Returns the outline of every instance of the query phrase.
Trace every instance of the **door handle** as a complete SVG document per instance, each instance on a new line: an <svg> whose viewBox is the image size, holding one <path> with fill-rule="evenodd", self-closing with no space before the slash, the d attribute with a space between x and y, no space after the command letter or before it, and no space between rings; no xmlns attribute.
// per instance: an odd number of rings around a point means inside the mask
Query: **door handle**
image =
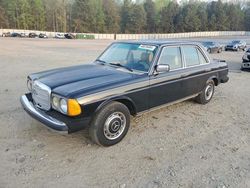
<svg viewBox="0 0 250 188"><path fill-rule="evenodd" d="M188 74L183 74L182 73L181 78L184 78L188 76Z"/></svg>
<svg viewBox="0 0 250 188"><path fill-rule="evenodd" d="M206 70L205 68L205 72L208 72L212 70L211 68L207 68Z"/></svg>

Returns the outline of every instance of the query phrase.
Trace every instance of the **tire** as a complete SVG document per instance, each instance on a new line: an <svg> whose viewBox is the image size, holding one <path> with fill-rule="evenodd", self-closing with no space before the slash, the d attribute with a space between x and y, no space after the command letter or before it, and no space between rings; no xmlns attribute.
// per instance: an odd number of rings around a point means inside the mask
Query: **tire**
<svg viewBox="0 0 250 188"><path fill-rule="evenodd" d="M111 102L103 107L103 108L96 113L91 123L91 125L89 129L89 134L93 142L94 142L99 145L104 146L110 146L114 145L118 143L124 138L128 131L130 124L130 113L128 109L124 104L117 102Z"/></svg>
<svg viewBox="0 0 250 188"><path fill-rule="evenodd" d="M195 99L196 102L200 104L207 104L212 98L214 94L215 86L214 81L212 80L208 80L205 87L202 91Z"/></svg>
<svg viewBox="0 0 250 188"><path fill-rule="evenodd" d="M222 52L222 48L219 48L218 52L216 53L221 53Z"/></svg>
<svg viewBox="0 0 250 188"><path fill-rule="evenodd" d="M210 48L208 49L207 50L208 53L212 53L212 51Z"/></svg>

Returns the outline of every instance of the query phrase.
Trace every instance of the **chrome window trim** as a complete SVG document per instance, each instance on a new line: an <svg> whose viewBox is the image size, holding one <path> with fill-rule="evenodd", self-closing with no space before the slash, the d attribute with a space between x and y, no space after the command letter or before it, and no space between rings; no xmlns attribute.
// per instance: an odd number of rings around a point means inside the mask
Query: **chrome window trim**
<svg viewBox="0 0 250 188"><path fill-rule="evenodd" d="M168 47L180 47L181 54L182 58L182 62L184 66L181 68L168 71L171 72L175 72L173 71L183 70L189 68L201 66L208 65L212 62L211 61L207 54L205 53L204 49L197 44L187 43L179 43L177 44L170 44L162 45L158 50L156 54L156 57L155 62L153 62L150 70L148 75L151 76L155 75L154 74L154 67L157 65L162 52L163 48ZM199 50L206 60L208 62L205 64L201 64L193 66L187 67L186 64L185 57L183 51L182 46L192 46ZM160 73L163 74L165 73Z"/></svg>
<svg viewBox="0 0 250 188"><path fill-rule="evenodd" d="M161 53L160 54L156 65L160 65L159 62L160 59L162 54L163 50L167 48L178 48L180 53L180 57L182 65L182 67L174 69L171 70L171 66L169 72L170 72L183 69L184 67L183 57L182 52L180 46L181 45L175 45L177 46L172 45L174 46L165 46L161 49Z"/></svg>
<svg viewBox="0 0 250 188"><path fill-rule="evenodd" d="M201 65L200 59L197 51L197 54L199 60L199 64L191 66L187 66L187 64L184 52L183 52L183 56L185 63L185 67L183 67L187 69L188 68L196 67L204 65L206 65L210 64L210 60L209 59L202 49L197 45L183 45L181 46L182 52L183 50L183 46L190 46L195 48L197 50L195 51L199 50L207 62L208 63L202 64Z"/></svg>

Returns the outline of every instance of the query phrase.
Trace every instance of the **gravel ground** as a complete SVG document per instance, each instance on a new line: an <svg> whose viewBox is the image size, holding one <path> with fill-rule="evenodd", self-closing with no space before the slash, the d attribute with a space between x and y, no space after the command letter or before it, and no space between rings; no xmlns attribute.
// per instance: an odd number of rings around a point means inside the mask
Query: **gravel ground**
<svg viewBox="0 0 250 188"><path fill-rule="evenodd" d="M248 101L250 92L249 82L250 73L239 71L242 56L244 52L224 52L220 54L212 54L213 57L227 60L230 68L230 81L217 87L214 97L208 105L199 105L190 100L152 112L133 119L131 128L123 141L117 145L108 148L100 147L91 143L86 130L69 135L59 135L48 130L39 123L28 116L22 109L19 102L19 97L26 92L26 76L30 73L60 67L79 64L91 61L112 41L54 40L0 38L0 77L1 81L0 94L0 176L0 187L118 187L122 188L131 187L158 187L231 188L245 188L250 187L250 117L249 113L250 105Z"/></svg>

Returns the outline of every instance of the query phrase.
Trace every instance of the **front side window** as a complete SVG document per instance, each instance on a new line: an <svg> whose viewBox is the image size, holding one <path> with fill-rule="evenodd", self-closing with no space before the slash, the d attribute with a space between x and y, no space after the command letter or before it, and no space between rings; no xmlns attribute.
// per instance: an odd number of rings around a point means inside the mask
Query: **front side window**
<svg viewBox="0 0 250 188"><path fill-rule="evenodd" d="M162 51L159 59L158 64L168 64L170 66L170 70L173 70L178 69L183 67L181 56L180 49L179 47L164 47Z"/></svg>
<svg viewBox="0 0 250 188"><path fill-rule="evenodd" d="M197 52L197 48L196 48L193 46L183 46L182 48L184 55L186 63L187 68L188 67L195 66L200 64L199 59L198 53Z"/></svg>
<svg viewBox="0 0 250 188"><path fill-rule="evenodd" d="M99 57L97 61L99 60L108 64L112 65L116 65L121 64L119 65L125 66L133 70L145 72L148 72L150 67L151 67L153 60L157 50L157 46L151 45L138 44L124 43L114 43Z"/></svg>

